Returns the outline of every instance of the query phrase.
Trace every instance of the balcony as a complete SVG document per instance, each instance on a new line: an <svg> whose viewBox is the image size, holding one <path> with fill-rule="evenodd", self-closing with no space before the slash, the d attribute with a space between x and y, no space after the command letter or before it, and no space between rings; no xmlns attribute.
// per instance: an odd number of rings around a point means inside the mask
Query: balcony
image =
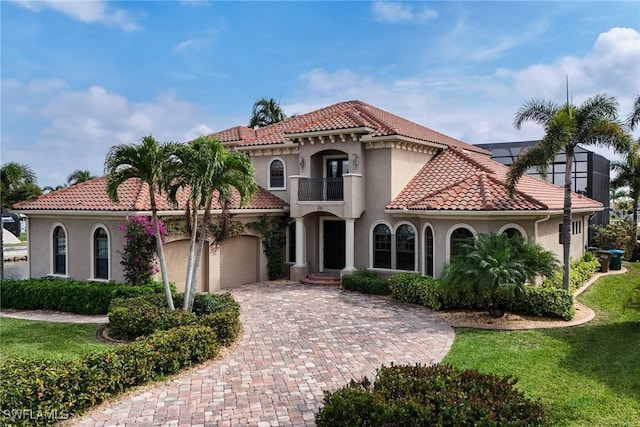
<svg viewBox="0 0 640 427"><path fill-rule="evenodd" d="M344 187L343 178L304 178L299 180L298 189L298 201L344 201Z"/></svg>
<svg viewBox="0 0 640 427"><path fill-rule="evenodd" d="M326 212L342 218L359 218L364 211L365 193L364 181L362 175L350 173L340 178L311 178L299 175L290 177L291 203L291 216L295 218L318 212Z"/></svg>

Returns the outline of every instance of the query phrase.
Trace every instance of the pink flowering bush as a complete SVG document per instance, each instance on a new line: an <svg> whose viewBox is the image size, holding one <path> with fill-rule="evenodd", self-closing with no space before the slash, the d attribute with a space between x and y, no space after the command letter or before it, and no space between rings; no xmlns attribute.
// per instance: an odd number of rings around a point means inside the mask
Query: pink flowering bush
<svg viewBox="0 0 640 427"><path fill-rule="evenodd" d="M153 224L150 217L135 216L137 217L127 217L125 223L118 226L119 230L124 234L126 240L121 262L120 262L124 269L125 280L134 285L149 284L153 275L159 271L156 258L157 252ZM161 238L164 243L166 237L167 231L160 219L158 223Z"/></svg>

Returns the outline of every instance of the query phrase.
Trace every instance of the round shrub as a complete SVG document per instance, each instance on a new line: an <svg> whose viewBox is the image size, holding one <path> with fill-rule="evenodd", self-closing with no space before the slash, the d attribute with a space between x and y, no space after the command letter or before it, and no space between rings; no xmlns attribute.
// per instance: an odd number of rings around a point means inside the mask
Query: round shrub
<svg viewBox="0 0 640 427"><path fill-rule="evenodd" d="M445 365L421 366L391 366L378 369L373 385L366 377L360 381L352 381L346 386L335 392L325 392L324 405L315 417L317 427L360 426L419 426L444 425L461 426L465 425L486 426L539 426L544 424L545 416L541 403L530 400L514 387L516 380L511 377L500 377L471 370L464 370Z"/></svg>

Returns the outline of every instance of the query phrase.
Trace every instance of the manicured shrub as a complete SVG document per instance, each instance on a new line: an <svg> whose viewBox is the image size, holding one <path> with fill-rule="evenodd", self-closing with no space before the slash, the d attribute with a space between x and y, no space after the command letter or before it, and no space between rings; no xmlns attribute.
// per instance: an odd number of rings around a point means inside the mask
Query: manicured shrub
<svg viewBox="0 0 640 427"><path fill-rule="evenodd" d="M622 222L618 223L603 226L595 226L594 242L598 248L605 250L614 249L618 249L626 251L623 257L624 260L637 260L633 257L638 255L638 250L637 235L637 229L635 224L631 222Z"/></svg>
<svg viewBox="0 0 640 427"><path fill-rule="evenodd" d="M114 298L163 292L162 284L155 283L142 286L135 286L110 282L81 281L70 279L47 278L39 279L6 279L0 285L0 292L2 296L0 303L1 308L10 308L32 310L39 309L61 311L83 314L104 314L108 312L109 305Z"/></svg>
<svg viewBox="0 0 640 427"><path fill-rule="evenodd" d="M121 299L115 299L110 306L109 315L109 334L112 338L124 340L131 340L141 336L148 335L159 330L167 330L179 326L198 324L203 324L212 327L220 337L220 342L226 345L234 341L237 337L241 328L239 320L240 307L229 292L222 294L199 294L195 296L193 313L187 312L180 309L172 310L166 309L163 294L144 295L135 298ZM177 307L181 307L183 299L183 293L174 295L174 303Z"/></svg>
<svg viewBox="0 0 640 427"><path fill-rule="evenodd" d="M544 316L560 318L564 320L569 320L573 318L575 314L575 310L573 298L571 293L561 288L552 287L550 288L542 287L526 286L523 293L515 298L513 305L511 310L516 313L530 315Z"/></svg>
<svg viewBox="0 0 640 427"><path fill-rule="evenodd" d="M423 366L422 365L381 367L378 371L373 384L366 378L359 381L352 380L348 385L335 392L325 392L324 405L315 417L317 427L360 426L428 426L445 425L460 426L464 425L487 426L542 426L546 419L541 403L530 400L514 387L516 380L512 378L480 373L474 370L464 370L445 365Z"/></svg>
<svg viewBox="0 0 640 427"><path fill-rule="evenodd" d="M415 273L400 273L393 276L388 280L391 293L394 298L407 303L417 303L425 306L431 309L437 310L441 308L442 304L442 296L440 290L440 282L430 277L426 277Z"/></svg>
<svg viewBox="0 0 640 427"><path fill-rule="evenodd" d="M347 290L360 292L369 294L382 295L387 295L392 293L386 280L379 277L374 273L369 271L359 271L353 274L343 276L341 282L343 289Z"/></svg>
<svg viewBox="0 0 640 427"><path fill-rule="evenodd" d="M572 292L576 290L584 283L592 277L600 268L600 263L599 261L592 252L586 252L582 258L578 260L572 260L570 264L570 286ZM564 287L562 281L563 275L562 271L557 271L544 279L543 287L558 288Z"/></svg>
<svg viewBox="0 0 640 427"><path fill-rule="evenodd" d="M131 387L175 373L182 369L215 357L220 349L215 332L205 326L184 326L165 331L160 331L129 344L119 345L109 349L91 353L72 361L57 361L7 360L0 367L0 408L17 408L28 413L26 419L4 414L3 425L32 425L36 423L28 417L40 414L64 418L84 410ZM44 419L38 420L40 425L52 424L53 420Z"/></svg>

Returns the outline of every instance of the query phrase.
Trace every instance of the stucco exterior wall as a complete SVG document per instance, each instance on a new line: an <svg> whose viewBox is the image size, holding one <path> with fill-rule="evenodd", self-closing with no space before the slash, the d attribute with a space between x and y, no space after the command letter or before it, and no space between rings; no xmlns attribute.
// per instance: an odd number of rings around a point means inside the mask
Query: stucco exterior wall
<svg viewBox="0 0 640 427"><path fill-rule="evenodd" d="M103 226L107 231L109 238L110 257L109 262L109 279L118 282L124 282L124 277L120 263L121 258L117 251L122 251L124 244L123 234L117 228L124 218L104 217L62 217L54 218L29 215L29 264L31 277L41 277L53 274L53 231L56 225L61 225L65 228L67 236L67 277L75 278L81 280L93 279L94 275L92 270L93 238L93 233L98 225Z"/></svg>
<svg viewBox="0 0 640 427"><path fill-rule="evenodd" d="M391 152L391 164L390 166L391 174L386 178L391 180L391 196L387 202L394 198L408 183L417 173L434 155L399 149L393 149Z"/></svg>
<svg viewBox="0 0 640 427"><path fill-rule="evenodd" d="M265 154L267 155L252 156L255 172L255 179L257 184L268 190L276 196L288 203L290 202L289 181L289 176L299 174L299 158L297 154L288 154L284 155L280 154ZM283 190L270 188L269 183L269 166L274 159L279 159L285 164L284 177L285 189Z"/></svg>

